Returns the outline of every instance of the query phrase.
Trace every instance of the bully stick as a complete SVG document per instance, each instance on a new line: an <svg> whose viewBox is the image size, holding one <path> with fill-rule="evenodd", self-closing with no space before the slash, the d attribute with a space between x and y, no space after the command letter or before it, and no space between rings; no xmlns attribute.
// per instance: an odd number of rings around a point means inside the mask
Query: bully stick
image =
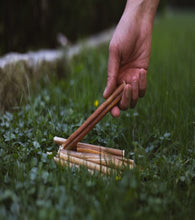
<svg viewBox="0 0 195 220"><path fill-rule="evenodd" d="M120 101L122 94L122 92L125 86L125 83L122 83L107 100L99 106L95 112L76 130L67 140L67 141L63 143L62 147L67 149L71 149L76 146L77 143L94 127L107 113L108 112Z"/></svg>
<svg viewBox="0 0 195 220"><path fill-rule="evenodd" d="M123 158L125 154L124 152L126 151L122 150L111 148L99 146L88 144L84 144L79 142L77 145L77 151L80 152L92 153L99 154L108 154L113 155L117 157L121 157Z"/></svg>
<svg viewBox="0 0 195 220"><path fill-rule="evenodd" d="M106 166L116 167L121 169L128 166L131 170L133 168L133 164L128 163L124 163L123 160L119 160L117 157L109 155L103 155L87 153L82 153L70 150L61 150L60 153L63 154L74 157L78 158L95 163Z"/></svg>
<svg viewBox="0 0 195 220"><path fill-rule="evenodd" d="M83 159L78 158L65 154L59 152L58 157L63 160L68 161L75 164L82 165L83 165L92 170L96 170L103 173L107 174L111 174L112 171L113 173L113 170L112 169L102 165L96 164L92 162L87 161Z"/></svg>
<svg viewBox="0 0 195 220"><path fill-rule="evenodd" d="M101 149L97 150L94 148L90 148L92 149L85 147L87 146L82 145L84 146L78 146L79 142L77 145L77 152L85 153L89 153L99 155L100 153L103 157L105 154L105 156L109 155L107 156L113 156L117 159L121 161L125 164L129 164L135 166L134 160L129 159L125 158L123 157L125 156L120 156L116 154L112 154L111 151L114 148L106 148L110 151L105 150L107 151L99 150ZM122 150L115 149L113 150L118 150L120 154L120 150L122 153ZM99 147L99 146L92 145L92 146Z"/></svg>
<svg viewBox="0 0 195 220"><path fill-rule="evenodd" d="M130 164L131 165L136 166L134 162L134 160L120 157L118 157L116 158L122 161L126 164Z"/></svg>
<svg viewBox="0 0 195 220"><path fill-rule="evenodd" d="M108 159L115 158L115 157L110 155L106 155L106 156L101 154L85 153L75 151L71 150L60 149L62 150L58 151L58 154L61 153L65 154L79 158L86 160L90 160L102 158L106 158Z"/></svg>
<svg viewBox="0 0 195 220"><path fill-rule="evenodd" d="M86 129L83 129L81 133L79 133L77 137L71 142L71 144L66 147L67 151L69 149L71 149L76 146L79 141L90 132L92 128L104 117L107 113L108 112L118 103L121 98L122 92L120 95L116 97L114 101L105 109L92 121L91 121L89 125L84 128Z"/></svg>
<svg viewBox="0 0 195 220"><path fill-rule="evenodd" d="M104 154L111 154L116 156L123 157L125 156L125 151L123 150L116 149L112 148L104 147L90 144L78 142L77 145L77 151L80 152L90 153L101 154L99 153ZM63 144L68 139L66 139L59 137L54 137L54 142L59 145Z"/></svg>
<svg viewBox="0 0 195 220"><path fill-rule="evenodd" d="M66 161L57 157L54 157L55 162L61 165L62 166L67 166L71 168L72 167L80 168L79 167L79 165L77 164L72 163L68 161ZM94 172L94 170L88 169L88 173L89 171L92 175Z"/></svg>

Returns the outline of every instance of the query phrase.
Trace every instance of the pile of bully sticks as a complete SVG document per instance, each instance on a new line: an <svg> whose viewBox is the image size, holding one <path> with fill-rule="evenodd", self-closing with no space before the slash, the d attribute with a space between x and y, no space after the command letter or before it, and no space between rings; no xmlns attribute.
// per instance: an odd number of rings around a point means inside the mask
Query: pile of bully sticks
<svg viewBox="0 0 195 220"><path fill-rule="evenodd" d="M83 137L89 133L89 132L104 116L120 101L124 87L125 87L125 82L118 87L108 99L106 99L104 103L100 105L97 109L68 139L58 137L54 137L54 142L60 146L57 154L54 158L55 161L63 166L67 166L71 167L73 166L77 167L82 166L86 166L90 172L94 172L94 170L99 171L106 174L109 174L115 171L116 169L121 170L128 166L131 170L135 166L133 160L128 159L124 158L125 152L126 151L122 150L83 143L80 142Z"/></svg>

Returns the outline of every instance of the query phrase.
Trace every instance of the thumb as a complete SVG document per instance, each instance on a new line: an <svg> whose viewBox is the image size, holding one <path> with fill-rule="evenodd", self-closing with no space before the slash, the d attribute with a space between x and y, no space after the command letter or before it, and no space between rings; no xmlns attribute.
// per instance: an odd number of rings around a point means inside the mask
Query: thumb
<svg viewBox="0 0 195 220"><path fill-rule="evenodd" d="M103 96L105 99L109 97L113 92L116 89L117 85L117 79L119 68L119 64L120 62L117 48L115 46L114 48L110 46L109 50L108 67L108 71L107 84L103 94Z"/></svg>

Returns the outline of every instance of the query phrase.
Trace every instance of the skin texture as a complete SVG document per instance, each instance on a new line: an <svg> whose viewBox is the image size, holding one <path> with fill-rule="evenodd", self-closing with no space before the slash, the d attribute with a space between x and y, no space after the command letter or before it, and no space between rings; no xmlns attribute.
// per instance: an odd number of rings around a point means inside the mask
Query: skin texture
<svg viewBox="0 0 195 220"><path fill-rule="evenodd" d="M120 110L126 110L129 108L133 108L135 107L139 97L143 97L145 95L147 83L146 76L149 65L150 54L151 50L152 31L153 22L159 0L128 0L123 14L117 26L110 42L109 49L108 68L108 72L107 85L103 95L105 99L109 97L119 84L121 84L124 80L127 84L124 90L120 103L111 110L112 117L119 117L120 113Z"/></svg>

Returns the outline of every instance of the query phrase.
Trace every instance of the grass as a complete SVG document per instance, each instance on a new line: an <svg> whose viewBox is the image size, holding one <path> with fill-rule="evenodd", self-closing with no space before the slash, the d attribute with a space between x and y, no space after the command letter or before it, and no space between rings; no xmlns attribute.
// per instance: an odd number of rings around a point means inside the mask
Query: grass
<svg viewBox="0 0 195 220"><path fill-rule="evenodd" d="M95 110L94 101L103 102L102 94L106 83L107 45L95 50L86 50L79 57L75 57L71 62L68 76L64 79L55 78L51 81L40 83L40 88L35 92L26 95L26 104L17 108L14 112L2 114L0 120L0 219L144 219L193 219L195 200L195 101L195 77L193 71L195 67L195 46L194 42L195 36L194 24L195 18L194 14L180 13L167 14L157 19L154 26L153 41L150 67L148 74L148 89L145 97L139 101L136 108L122 113L119 119L113 119L109 114L84 138L85 142L118 148L126 150L126 156L134 159L139 166L143 167L143 171L135 170L125 170L121 177L112 176L103 176L98 173L91 175L84 167L79 170L59 167L46 152L51 150L54 156L58 147L52 143L53 136L67 137Z"/></svg>
<svg viewBox="0 0 195 220"><path fill-rule="evenodd" d="M66 72L67 65L65 65L66 61L62 58L52 62L40 61L39 63L33 64L33 65L26 61L22 60L15 63L7 63L5 67L4 68L0 68L0 110L1 112L10 110L13 106L21 105L23 102L23 95L26 91L28 86L32 88L36 87L37 84L43 77L46 78L50 77L55 72L60 78L60 74L62 74L62 70Z"/></svg>

